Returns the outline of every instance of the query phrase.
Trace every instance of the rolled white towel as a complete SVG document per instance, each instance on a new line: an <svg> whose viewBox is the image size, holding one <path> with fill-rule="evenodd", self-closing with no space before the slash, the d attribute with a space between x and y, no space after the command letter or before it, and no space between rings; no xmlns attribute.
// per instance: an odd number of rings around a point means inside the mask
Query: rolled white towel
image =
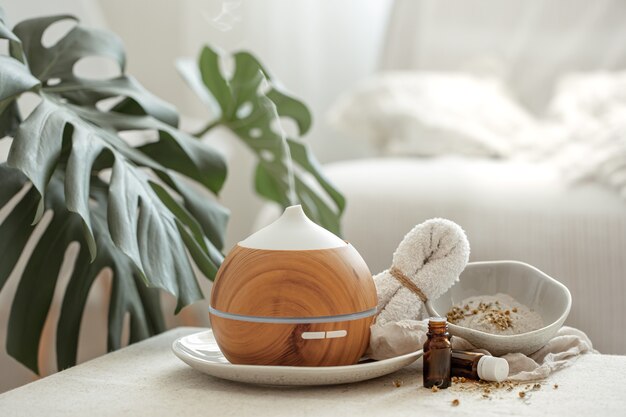
<svg viewBox="0 0 626 417"><path fill-rule="evenodd" d="M435 218L415 226L403 239L394 253L391 267L374 277L378 295L378 315L373 326L409 319L418 319L425 300L438 298L456 281L468 262L470 250L469 243L462 228L450 220Z"/></svg>

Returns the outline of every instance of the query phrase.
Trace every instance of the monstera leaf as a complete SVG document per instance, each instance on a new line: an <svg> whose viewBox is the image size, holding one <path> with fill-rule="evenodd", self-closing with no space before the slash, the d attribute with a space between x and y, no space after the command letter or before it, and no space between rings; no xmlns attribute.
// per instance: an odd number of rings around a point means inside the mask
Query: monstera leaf
<svg viewBox="0 0 626 417"><path fill-rule="evenodd" d="M299 202L310 218L334 233L340 234L340 218L345 206L345 200L324 175L318 163L306 144L286 136L280 127L280 118L291 119L297 126L299 135L304 135L311 127L311 114L303 103L283 92L277 84L254 56L246 52L240 52L233 55L235 67L232 76L226 77L220 69L220 54L208 47L204 47L200 55L198 67L184 63L178 67L188 83L218 115L199 135L218 124L228 127L256 153L258 160L255 177L256 190L261 195L285 207Z"/></svg>
<svg viewBox="0 0 626 417"><path fill-rule="evenodd" d="M99 273L105 268L111 268L114 277L110 299L108 347L112 350L121 347L121 333L124 317L128 312L130 319L130 342L138 341L165 329L161 311L158 291L145 285L138 270L131 260L118 249L112 241L107 228L106 209L107 185L95 178L90 194L93 199L92 226L99 256L92 262L82 232L81 217L67 211L64 199L64 186L63 173L59 170L51 178L46 196L46 207L54 211L54 216L36 246L22 275L12 306L8 332L7 349L9 353L34 371L38 370L37 358L40 335L52 300L65 250L73 242L78 241L80 245L74 268L65 292L57 329L57 362L59 370L75 364L81 316L91 287ZM31 222L39 204L40 194L32 187L19 202L0 226L0 248L6 257L0 268L0 285L5 282L34 229ZM27 178L16 170L0 165L0 176L2 183L0 190L0 205L6 204L16 190L20 190L27 183Z"/></svg>
<svg viewBox="0 0 626 417"><path fill-rule="evenodd" d="M120 347L123 317L130 314L130 341L140 340L165 329L157 289L168 291L178 298L177 310L203 296L192 270L190 256L206 277L213 278L222 260L221 250L228 212L210 198L197 194L189 183L194 182L213 193L218 193L226 177L226 164L219 154L177 128L178 116L174 108L152 95L125 73L125 56L120 40L112 34L76 25L55 44L49 47L42 45L43 32L55 22L74 18L70 16L52 16L24 21L11 30L0 19L0 38L8 40L10 56L0 56L0 134L14 136L7 163L0 167L0 205L14 204L0 227L0 290L13 270L36 225L47 211L52 211L52 219L37 242L20 277L10 314L7 341L8 352L32 370L38 373L37 351L63 259L70 244L78 241L79 247L69 284L64 290L61 314L57 328L58 368L75 364L80 321L90 287L103 269L110 268L113 278L109 308L108 347L114 349ZM75 75L74 66L81 59L93 56L106 57L117 63L121 74L117 78L101 80L85 79ZM15 102L25 92L33 92L41 99L36 108L22 121ZM156 132L158 137L135 147L128 144L120 133L131 130ZM105 105L118 97L118 104ZM30 187L19 200L23 187Z"/></svg>

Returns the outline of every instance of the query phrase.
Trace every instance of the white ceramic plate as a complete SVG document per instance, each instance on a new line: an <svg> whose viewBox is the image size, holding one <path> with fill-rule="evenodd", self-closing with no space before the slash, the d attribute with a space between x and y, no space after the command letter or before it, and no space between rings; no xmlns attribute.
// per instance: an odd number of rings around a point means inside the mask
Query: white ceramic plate
<svg viewBox="0 0 626 417"><path fill-rule="evenodd" d="M215 377L240 382L273 385L326 385L350 383L362 381L375 378L392 373L412 363L422 355L422 350L385 360L361 362L355 365L326 367L267 366L253 365L238 365L232 364L222 355L211 330L209 330L179 338L173 343L172 348L175 355L194 369Z"/></svg>

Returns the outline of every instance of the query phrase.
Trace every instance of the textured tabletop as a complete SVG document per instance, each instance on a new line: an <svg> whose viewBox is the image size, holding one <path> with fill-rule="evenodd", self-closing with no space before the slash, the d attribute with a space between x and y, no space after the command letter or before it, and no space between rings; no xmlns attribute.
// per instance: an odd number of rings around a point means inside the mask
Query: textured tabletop
<svg viewBox="0 0 626 417"><path fill-rule="evenodd" d="M626 370L626 356L588 355L582 357L571 367L556 373L534 390L523 385L508 391L504 388L486 394L482 389L475 389L466 384L457 384L447 390L432 392L421 387L421 361L394 374L362 383L324 387L296 387L282 388L254 386L220 380L195 371L173 355L170 347L175 338L201 330L196 328L180 328L0 395L0 416L87 416L91 417L129 415L157 417L162 416L256 416L357 416L384 415L390 416L493 415L569 415L626 416L626 385L623 380ZM518 397L521 390L526 391L525 398ZM452 404L455 399L460 400L456 406Z"/></svg>

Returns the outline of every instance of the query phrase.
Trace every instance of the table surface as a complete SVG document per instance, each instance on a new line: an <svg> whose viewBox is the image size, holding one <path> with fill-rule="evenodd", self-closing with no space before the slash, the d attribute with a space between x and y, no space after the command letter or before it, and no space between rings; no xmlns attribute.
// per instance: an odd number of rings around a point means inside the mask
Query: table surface
<svg viewBox="0 0 626 417"><path fill-rule="evenodd" d="M393 374L361 383L322 387L273 387L249 385L221 380L195 371L175 357L171 350L171 343L179 337L203 330L199 328L179 328L0 395L0 416L86 416L90 417L128 415L157 417L162 416L271 416L341 416L358 415L362 417L373 415L403 416L496 415L577 415L626 416L626 356L584 355L572 366L555 373L536 390L530 388L523 399L519 397L519 391L526 390L525 384L510 391L503 389L493 391L484 399L482 389L469 389L469 384L455 384L450 389L433 392L422 387L421 360ZM451 405L454 399L460 400L457 406Z"/></svg>

